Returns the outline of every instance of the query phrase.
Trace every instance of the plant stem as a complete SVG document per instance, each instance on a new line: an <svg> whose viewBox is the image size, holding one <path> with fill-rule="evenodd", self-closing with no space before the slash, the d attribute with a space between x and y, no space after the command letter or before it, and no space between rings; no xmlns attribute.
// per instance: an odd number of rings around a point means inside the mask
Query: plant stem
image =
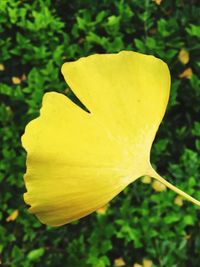
<svg viewBox="0 0 200 267"><path fill-rule="evenodd" d="M151 168L148 175L149 175L156 179L162 183L170 189L177 193L177 194L182 196L183 197L187 200L190 201L195 204L199 206L200 206L200 201L199 201L196 199L192 197L186 193L170 183L162 177L152 168Z"/></svg>

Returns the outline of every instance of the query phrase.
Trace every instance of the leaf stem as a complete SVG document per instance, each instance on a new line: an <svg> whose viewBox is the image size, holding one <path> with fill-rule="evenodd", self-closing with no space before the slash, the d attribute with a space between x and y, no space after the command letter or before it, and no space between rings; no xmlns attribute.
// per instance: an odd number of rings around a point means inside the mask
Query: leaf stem
<svg viewBox="0 0 200 267"><path fill-rule="evenodd" d="M149 175L156 179L162 183L170 189L177 193L177 194L182 196L183 197L187 200L190 201L195 204L199 206L200 206L200 201L199 201L196 199L192 197L175 186L170 183L162 177L152 168L151 168L148 175Z"/></svg>

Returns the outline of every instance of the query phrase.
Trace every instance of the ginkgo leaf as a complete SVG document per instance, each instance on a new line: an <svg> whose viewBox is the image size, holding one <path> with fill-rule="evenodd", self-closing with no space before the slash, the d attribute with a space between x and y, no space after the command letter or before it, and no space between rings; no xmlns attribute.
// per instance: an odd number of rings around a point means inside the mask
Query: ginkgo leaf
<svg viewBox="0 0 200 267"><path fill-rule="evenodd" d="M147 259L143 259L143 267L152 267L153 263L151 260Z"/></svg>
<svg viewBox="0 0 200 267"><path fill-rule="evenodd" d="M166 191L167 188L166 187L164 184L156 180L154 180L152 184L152 188L156 191L159 192Z"/></svg>
<svg viewBox="0 0 200 267"><path fill-rule="evenodd" d="M18 218L19 212L18 210L14 210L6 219L7 223L8 222L16 220L17 216Z"/></svg>
<svg viewBox="0 0 200 267"><path fill-rule="evenodd" d="M152 180L152 178L150 176L146 175L143 177L142 177L141 181L143 182L141 183L147 184L151 184Z"/></svg>
<svg viewBox="0 0 200 267"><path fill-rule="evenodd" d="M12 83L17 85L18 84L22 83L21 82L20 78L16 77L12 77Z"/></svg>
<svg viewBox="0 0 200 267"><path fill-rule="evenodd" d="M183 204L184 198L183 200L182 196L179 195L175 198L174 203L179 206L183 206Z"/></svg>
<svg viewBox="0 0 200 267"><path fill-rule="evenodd" d="M133 267L143 267L141 264L135 263L134 262Z"/></svg>
<svg viewBox="0 0 200 267"><path fill-rule="evenodd" d="M167 65L162 61L154 57L128 51L124 51L117 54L94 55L80 59L74 62L65 63L62 68L62 72L68 84L79 99L87 108L89 112L83 110L64 95L54 92L46 93L43 99L40 117L29 123L22 138L23 145L27 152L27 171L25 175L25 181L27 189L25 196L26 203L30 205L30 212L35 214L43 223L55 226L62 225L87 215L105 205L128 185L140 177L146 175L156 178L170 188L198 205L199 202L167 182L154 171L150 163L150 151L155 135L164 115L169 96L170 84L170 75Z"/></svg>
<svg viewBox="0 0 200 267"><path fill-rule="evenodd" d="M193 73L192 69L190 68L188 68L184 70L179 76L180 78L184 78L189 79L192 77Z"/></svg>
<svg viewBox="0 0 200 267"><path fill-rule="evenodd" d="M0 63L0 71L4 71L5 70L5 66L4 65Z"/></svg>
<svg viewBox="0 0 200 267"><path fill-rule="evenodd" d="M188 63L190 58L189 53L186 49L182 48L184 49L181 49L178 55L179 61L184 64L184 65Z"/></svg>
<svg viewBox="0 0 200 267"><path fill-rule="evenodd" d="M121 267L126 265L126 264L123 258L121 257L114 260L114 266L117 267Z"/></svg>

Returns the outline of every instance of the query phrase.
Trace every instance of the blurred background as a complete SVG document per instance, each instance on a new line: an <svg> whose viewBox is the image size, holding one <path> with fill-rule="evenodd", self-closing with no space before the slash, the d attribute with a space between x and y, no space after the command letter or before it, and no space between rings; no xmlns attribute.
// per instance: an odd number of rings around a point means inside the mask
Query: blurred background
<svg viewBox="0 0 200 267"><path fill-rule="evenodd" d="M188 202L146 176L131 185L109 204L91 215L81 220L59 228L53 228L43 225L32 215L28 213L23 197L25 190L23 175L25 171L25 152L22 148L20 138L24 131L25 126L29 121L38 116L43 94L48 91L62 92L77 101L65 82L60 72L61 65L66 61L72 60L95 53L111 53L123 50L131 50L154 55L168 63L172 78L171 94L167 112L161 125L152 149L152 162L159 172L171 182L200 200L200 22L200 2L196 0L103 0L99 1L89 0L76 0L72 1L62 0L53 1L47 0L0 0L0 7L0 208L0 266L23 267L103 267L111 266L140 267L200 267L200 211L198 207Z"/></svg>

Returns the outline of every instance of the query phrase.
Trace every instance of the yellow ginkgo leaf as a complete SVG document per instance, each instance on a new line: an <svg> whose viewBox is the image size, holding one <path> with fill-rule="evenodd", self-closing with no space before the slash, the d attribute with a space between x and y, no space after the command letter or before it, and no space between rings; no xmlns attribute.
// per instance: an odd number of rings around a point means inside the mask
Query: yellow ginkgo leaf
<svg viewBox="0 0 200 267"><path fill-rule="evenodd" d="M25 176L27 191L25 198L26 203L30 205L30 212L35 214L44 223L55 226L62 225L87 215L105 205L128 185L140 177L146 175L152 176L176 192L197 204L200 203L169 183L154 171L150 163L150 152L153 140L164 115L169 97L170 83L170 75L167 65L162 61L154 57L128 51L123 51L117 54L94 55L80 59L74 62L65 63L62 68L62 72L68 84L80 100L87 108L88 112L82 109L65 96L59 93L51 92L44 95L40 117L29 123L22 138L23 145L27 152L27 170Z"/></svg>
<svg viewBox="0 0 200 267"><path fill-rule="evenodd" d="M16 77L12 77L12 83L17 85L18 84L22 83L21 82L20 78Z"/></svg>
<svg viewBox="0 0 200 267"><path fill-rule="evenodd" d="M119 267L125 266L126 264L123 258L121 257L114 260L114 266Z"/></svg>
<svg viewBox="0 0 200 267"><path fill-rule="evenodd" d="M160 5L162 1L163 0L154 0L154 2L158 5Z"/></svg>
<svg viewBox="0 0 200 267"><path fill-rule="evenodd" d="M143 267L152 267L153 263L152 261L148 259L144 259L143 262Z"/></svg>
<svg viewBox="0 0 200 267"><path fill-rule="evenodd" d="M18 218L19 212L18 210L14 210L6 219L7 223L8 222L16 220L17 216Z"/></svg>
<svg viewBox="0 0 200 267"><path fill-rule="evenodd" d="M190 56L189 58L189 53L186 49L182 48L184 49L181 49L178 55L179 61L184 64L187 64L189 62Z"/></svg>
<svg viewBox="0 0 200 267"><path fill-rule="evenodd" d="M179 76L180 78L184 78L189 79L192 77L193 73L192 69L190 68L188 68L184 70Z"/></svg>
<svg viewBox="0 0 200 267"><path fill-rule="evenodd" d="M142 176L142 180L141 178L142 183L146 184L150 184L152 180L152 178L150 176L146 175L143 177Z"/></svg>
<svg viewBox="0 0 200 267"><path fill-rule="evenodd" d="M0 63L0 71L4 71L5 70L5 66L4 65Z"/></svg>
<svg viewBox="0 0 200 267"><path fill-rule="evenodd" d="M135 263L134 262L133 267L143 267L141 264Z"/></svg>
<svg viewBox="0 0 200 267"><path fill-rule="evenodd" d="M21 81L26 81L27 79L27 78L26 74L22 74L21 79Z"/></svg>
<svg viewBox="0 0 200 267"><path fill-rule="evenodd" d="M179 195L175 198L174 203L179 206L183 206L183 197Z"/></svg>
<svg viewBox="0 0 200 267"><path fill-rule="evenodd" d="M168 190L167 189L167 187L162 183L156 180L154 180L152 184L152 187L155 191L160 192Z"/></svg>

